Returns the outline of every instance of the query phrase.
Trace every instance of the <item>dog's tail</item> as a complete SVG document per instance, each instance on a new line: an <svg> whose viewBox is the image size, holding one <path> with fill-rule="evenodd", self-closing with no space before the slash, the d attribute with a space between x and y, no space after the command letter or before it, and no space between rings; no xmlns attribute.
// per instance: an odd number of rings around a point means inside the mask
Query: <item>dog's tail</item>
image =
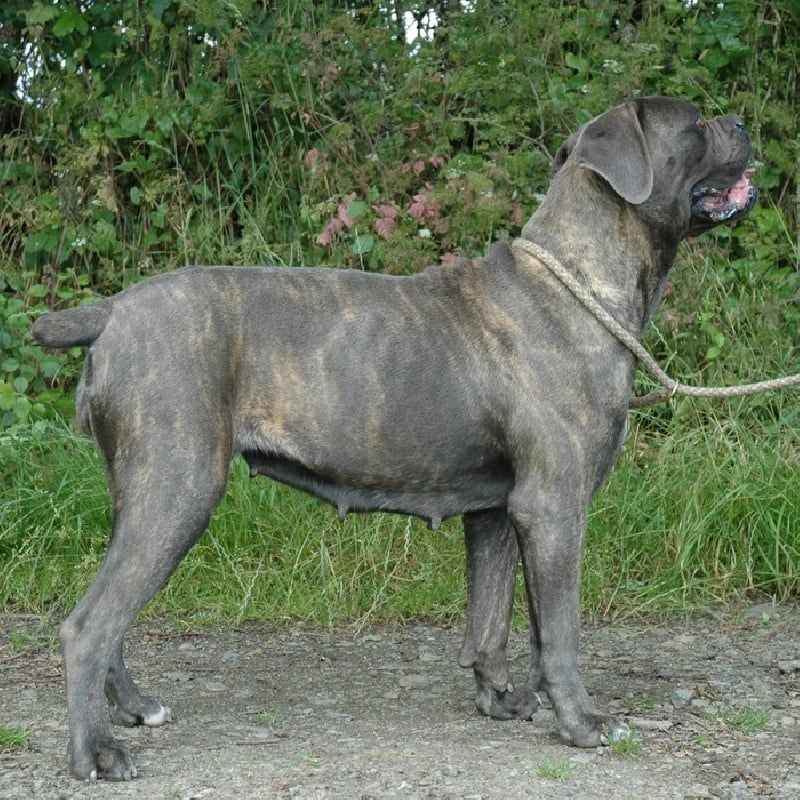
<svg viewBox="0 0 800 800"><path fill-rule="evenodd" d="M111 302L101 301L90 305L76 307L47 314L37 319L32 328L32 339L36 344L57 349L75 346L88 346L97 339L104 330L111 312Z"/></svg>

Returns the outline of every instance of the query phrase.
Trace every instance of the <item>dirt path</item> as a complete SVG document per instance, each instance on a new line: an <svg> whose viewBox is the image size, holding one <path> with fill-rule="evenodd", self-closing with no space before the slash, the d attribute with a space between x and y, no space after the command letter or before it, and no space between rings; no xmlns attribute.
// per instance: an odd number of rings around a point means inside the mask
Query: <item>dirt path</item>
<svg viewBox="0 0 800 800"><path fill-rule="evenodd" d="M171 704L176 720L163 728L122 730L135 755L140 777L130 784L80 783L69 778L65 766L66 721L60 657L51 630L34 617L0 617L0 725L26 727L33 732L25 750L0 750L0 798L183 798L701 798L800 797L800 608L759 607L661 624L585 626L581 666L588 688L600 706L625 716L638 733L639 755L620 755L606 748L582 751L560 743L551 710L541 709L532 722L499 723L483 718L473 709L471 674L455 666L461 631L423 625L369 629L359 633L245 625L233 630L174 634L168 621L142 623L130 634L129 663L144 689ZM512 648L516 677L522 677L526 661L526 641L517 635Z"/></svg>

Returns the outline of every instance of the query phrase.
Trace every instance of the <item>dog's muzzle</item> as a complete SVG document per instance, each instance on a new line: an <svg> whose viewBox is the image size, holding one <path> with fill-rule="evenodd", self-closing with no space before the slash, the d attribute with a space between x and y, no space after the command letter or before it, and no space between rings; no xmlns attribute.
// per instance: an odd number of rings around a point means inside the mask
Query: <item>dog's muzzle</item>
<svg viewBox="0 0 800 800"><path fill-rule="evenodd" d="M699 184L692 189L692 230L700 230L726 222L734 222L747 214L754 206L758 198L758 189L750 183L750 179L756 171L748 167L731 187L720 189Z"/></svg>

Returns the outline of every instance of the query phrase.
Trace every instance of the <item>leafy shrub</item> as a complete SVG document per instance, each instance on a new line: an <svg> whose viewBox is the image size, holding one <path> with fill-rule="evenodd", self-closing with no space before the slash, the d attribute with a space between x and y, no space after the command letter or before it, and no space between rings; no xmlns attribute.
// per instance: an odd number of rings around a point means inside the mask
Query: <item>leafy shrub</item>
<svg viewBox="0 0 800 800"><path fill-rule="evenodd" d="M28 342L30 327L39 312L45 310L44 299L48 290L41 284L29 285L23 289L22 282L26 278L24 274L0 275L0 430L29 421L33 417L43 415L46 408L51 413L68 413L72 402L57 386L64 381L71 386L70 378L74 376L73 362L68 354L49 354ZM74 293L64 289L59 292L65 300L74 299Z"/></svg>

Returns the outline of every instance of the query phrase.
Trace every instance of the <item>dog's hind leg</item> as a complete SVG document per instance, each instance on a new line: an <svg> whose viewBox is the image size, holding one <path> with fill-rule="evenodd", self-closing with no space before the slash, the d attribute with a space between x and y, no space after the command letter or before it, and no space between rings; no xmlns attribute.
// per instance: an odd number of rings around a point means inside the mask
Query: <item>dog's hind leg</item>
<svg viewBox="0 0 800 800"><path fill-rule="evenodd" d="M484 715L503 720L514 718L530 719L539 706L535 693L524 687L514 687L510 679L506 653L519 555L516 533L505 511L492 510L464 515L464 525L467 555L468 609L466 634L459 658L459 665L473 668L477 687L476 706Z"/></svg>
<svg viewBox="0 0 800 800"><path fill-rule="evenodd" d="M136 776L136 770L127 748L111 736L105 692L111 686L111 697L122 698L124 714L142 712L134 707L141 700L121 659L121 646L127 628L203 532L223 490L227 473L227 454L220 445L199 448L161 436L160 441L144 443L144 436L125 444L122 466L116 466L115 454L123 448L101 443L107 458L114 507L112 536L106 557L92 585L60 629L66 673L70 737L69 760L75 777L126 780Z"/></svg>

